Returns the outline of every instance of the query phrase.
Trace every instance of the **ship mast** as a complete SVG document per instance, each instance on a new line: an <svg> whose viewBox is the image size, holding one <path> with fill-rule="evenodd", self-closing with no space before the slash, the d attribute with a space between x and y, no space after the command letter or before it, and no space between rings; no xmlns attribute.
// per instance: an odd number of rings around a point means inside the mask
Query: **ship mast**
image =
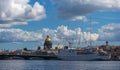
<svg viewBox="0 0 120 70"><path fill-rule="evenodd" d="M83 46L84 40L84 34L83 30L84 32L83 28L84 22L84 18L82 18L82 20L81 25L82 23L81 30L81 46Z"/></svg>
<svg viewBox="0 0 120 70"><path fill-rule="evenodd" d="M81 32L79 37L78 35L78 44L79 46L83 46L82 42L84 42L84 35L83 28L84 18L82 18L81 25ZM76 33L77 35L77 32Z"/></svg>
<svg viewBox="0 0 120 70"><path fill-rule="evenodd" d="M72 48L73 46L73 41L75 39L69 36L66 38L66 42L67 41L69 46L67 47ZM68 28L68 33L70 33L70 30ZM68 27L70 27L70 24L68 24Z"/></svg>
<svg viewBox="0 0 120 70"><path fill-rule="evenodd" d="M90 17L90 46L92 46L91 35L92 31L91 33L92 29L92 17Z"/></svg>

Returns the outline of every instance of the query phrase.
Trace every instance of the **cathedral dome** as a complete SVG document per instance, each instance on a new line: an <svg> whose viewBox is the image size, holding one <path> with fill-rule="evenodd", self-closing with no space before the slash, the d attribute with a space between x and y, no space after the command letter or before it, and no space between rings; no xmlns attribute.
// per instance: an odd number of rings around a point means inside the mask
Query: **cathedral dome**
<svg viewBox="0 0 120 70"><path fill-rule="evenodd" d="M50 38L46 38L45 42L46 41L47 42L51 42L51 39Z"/></svg>
<svg viewBox="0 0 120 70"><path fill-rule="evenodd" d="M47 38L45 40L44 45L44 49L48 49L47 50L52 48L52 41L50 37L48 35Z"/></svg>
<svg viewBox="0 0 120 70"><path fill-rule="evenodd" d="M46 37L45 42L51 42L51 39L48 35L47 38Z"/></svg>

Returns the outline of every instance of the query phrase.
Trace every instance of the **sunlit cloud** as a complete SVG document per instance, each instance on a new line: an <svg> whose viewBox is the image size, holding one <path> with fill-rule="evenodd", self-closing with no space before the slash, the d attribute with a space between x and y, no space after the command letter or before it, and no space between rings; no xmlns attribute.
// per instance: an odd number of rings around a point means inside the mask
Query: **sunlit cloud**
<svg viewBox="0 0 120 70"><path fill-rule="evenodd" d="M99 36L100 36L98 40L104 41L108 40L109 41L120 41L120 24L118 23L119 24L112 23L114 24L109 24L102 26L99 30Z"/></svg>
<svg viewBox="0 0 120 70"><path fill-rule="evenodd" d="M96 41L99 35L95 33L92 33L92 34L89 32L83 32L82 33L81 28L76 28L73 30L67 28L69 27L65 26L61 25L63 26L56 27L58 28L53 30L48 28L44 28L41 30L39 30L35 32L25 31L21 29L0 29L0 42L19 42L34 41L39 41L43 42L47 35L49 35L51 37L52 41L58 42L62 41L63 37L66 41L66 39L70 39L72 38L76 41L81 40L81 42L86 41L91 41L89 40ZM91 38L90 40L90 36L91 34Z"/></svg>
<svg viewBox="0 0 120 70"><path fill-rule="evenodd" d="M14 25L21 25L26 24L30 21L35 21L40 20L46 17L45 9L43 5L42 5L37 2L36 1L32 7L29 3L31 1L29 0L0 0L0 27L10 27Z"/></svg>

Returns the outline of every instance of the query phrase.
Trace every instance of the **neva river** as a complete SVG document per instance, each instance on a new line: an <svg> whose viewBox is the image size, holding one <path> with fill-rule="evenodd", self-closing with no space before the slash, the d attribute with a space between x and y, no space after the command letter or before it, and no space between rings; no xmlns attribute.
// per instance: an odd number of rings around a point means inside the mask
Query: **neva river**
<svg viewBox="0 0 120 70"><path fill-rule="evenodd" d="M48 60L0 60L0 70L120 70L120 61L64 61Z"/></svg>

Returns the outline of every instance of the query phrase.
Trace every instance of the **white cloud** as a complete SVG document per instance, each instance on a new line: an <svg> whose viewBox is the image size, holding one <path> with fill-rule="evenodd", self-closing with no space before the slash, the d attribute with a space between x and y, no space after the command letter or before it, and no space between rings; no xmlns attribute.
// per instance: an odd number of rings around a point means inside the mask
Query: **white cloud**
<svg viewBox="0 0 120 70"><path fill-rule="evenodd" d="M73 29L75 30L68 29L68 27L66 26L62 26L64 25L57 27L57 29L53 30L46 28L44 28L41 32L43 38L45 38L48 34L52 39L54 41L58 41L59 42L63 40L61 39L74 39L74 41L78 40L77 41L81 38L81 42L86 41L90 41L90 32L81 32L81 29L79 28ZM95 33L92 33L91 35L91 39L92 41L96 41L97 40L99 35ZM81 37L80 38L80 36L81 36Z"/></svg>
<svg viewBox="0 0 120 70"><path fill-rule="evenodd" d="M58 9L59 17L63 19L72 19L78 17L85 16L87 14L92 13L96 11L112 10L120 10L120 0L53 0L53 2L58 3Z"/></svg>
<svg viewBox="0 0 120 70"><path fill-rule="evenodd" d="M96 25L100 23L96 21L92 21L94 22L91 22L91 24Z"/></svg>
<svg viewBox="0 0 120 70"><path fill-rule="evenodd" d="M44 7L37 2L34 2L36 3L32 6L29 4L30 0L0 0L0 27L9 27L13 25L18 25L27 24L28 21L40 20L46 17L45 11Z"/></svg>
<svg viewBox="0 0 120 70"><path fill-rule="evenodd" d="M84 16L76 16L71 19L73 21L82 20L84 22L88 21L86 20L88 19Z"/></svg>
<svg viewBox="0 0 120 70"><path fill-rule="evenodd" d="M20 29L0 29L0 42L17 42L21 41L19 42L24 41L39 41L41 38L42 40L42 38L41 34L40 34L34 32L30 32L24 31Z"/></svg>
<svg viewBox="0 0 120 70"><path fill-rule="evenodd" d="M47 35L49 35L51 37L52 41L61 42L63 38L64 39L71 39L71 38L75 40L76 41L80 40L81 37L81 42L84 41L90 41L90 33L88 32L81 32L81 29L79 28L77 28L73 30L68 29L67 26L62 26L64 25L60 26L56 29L52 30L53 29L43 28L42 30L35 32L30 32L19 29L0 29L0 42L10 42L25 41L39 41L43 42ZM92 33L91 36L91 40L93 41L97 40L97 39L99 35L95 33Z"/></svg>
<svg viewBox="0 0 120 70"><path fill-rule="evenodd" d="M105 40L112 41L120 41L120 24L110 24L102 26L99 30L99 36L100 34L99 40L107 41Z"/></svg>

